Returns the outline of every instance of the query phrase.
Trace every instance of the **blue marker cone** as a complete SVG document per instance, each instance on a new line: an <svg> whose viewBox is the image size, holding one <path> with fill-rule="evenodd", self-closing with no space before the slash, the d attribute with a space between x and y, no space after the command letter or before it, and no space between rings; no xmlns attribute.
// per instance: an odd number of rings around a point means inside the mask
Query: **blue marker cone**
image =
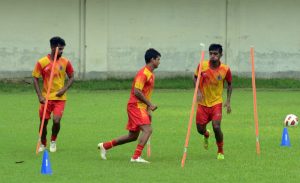
<svg viewBox="0 0 300 183"><path fill-rule="evenodd" d="M48 152L49 151L45 150L43 156L42 164L41 169L41 174L50 174L51 176L52 172L51 166L50 162Z"/></svg>
<svg viewBox="0 0 300 183"><path fill-rule="evenodd" d="M281 145L282 146L286 146L290 147L291 146L289 137L288 132L288 130L286 126L283 130L282 138Z"/></svg>

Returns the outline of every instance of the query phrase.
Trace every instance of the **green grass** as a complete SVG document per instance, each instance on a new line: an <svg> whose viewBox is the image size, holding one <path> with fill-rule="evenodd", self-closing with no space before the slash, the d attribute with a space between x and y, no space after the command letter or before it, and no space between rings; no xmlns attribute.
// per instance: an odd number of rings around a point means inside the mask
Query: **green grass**
<svg viewBox="0 0 300 183"><path fill-rule="evenodd" d="M34 92L22 92L14 93L0 92L0 109L1 113L0 134L1 143L0 160L0 182L138 182L170 182L174 183L193 182L210 182L247 183L260 182L264 183L299 182L300 178L299 170L300 158L300 133L298 128L289 128L289 134L292 146L289 148L280 146L283 127L282 122L286 114L293 113L300 116L299 100L300 96L299 91L259 90L257 94L260 130L261 155L257 157L255 149L255 132L253 118L252 94L250 89L239 89L233 91L232 102L232 114L228 115L224 113L222 124L224 139L225 161L216 160L216 147L214 138L210 138L210 147L207 151L202 148L202 137L197 134L194 123L193 123L185 168L183 170L180 165L182 156L193 92L192 90L155 90L152 101L159 106L153 117L152 155L148 160L152 163L148 165L128 163L137 143L135 142L111 149L107 155L108 161L102 161L96 148L97 143L108 140L127 133L125 126L127 121L126 106L130 90L110 91L96 91L92 92L70 90L60 132L57 143L58 152L49 154L53 172L51 176L41 175L40 171L43 154L35 155L35 149L38 137L38 101ZM25 161L17 165L15 161Z"/></svg>
<svg viewBox="0 0 300 183"><path fill-rule="evenodd" d="M126 79L122 80L114 79L109 79L107 80L93 80L79 81L75 81L72 87L72 90L77 90L81 91L83 90L87 91L110 90L118 90L131 89L132 79ZM285 89L300 89L300 81L295 79L256 79L256 88ZM193 83L192 76L190 77L183 77L160 79L156 79L155 84L155 89L191 89L194 87ZM4 80L0 81L0 91L5 92L21 92L32 91L33 89L32 78L27 78L23 80ZM252 83L251 78L242 78L234 76L233 79L233 88L252 88Z"/></svg>

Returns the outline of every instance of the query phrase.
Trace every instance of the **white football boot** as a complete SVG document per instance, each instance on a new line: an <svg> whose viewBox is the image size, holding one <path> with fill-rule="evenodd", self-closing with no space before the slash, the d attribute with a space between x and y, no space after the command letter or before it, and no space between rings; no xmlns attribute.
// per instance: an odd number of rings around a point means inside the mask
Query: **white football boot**
<svg viewBox="0 0 300 183"><path fill-rule="evenodd" d="M144 163L149 163L151 162L147 161L140 157L139 157L136 159L131 158L130 162Z"/></svg>
<svg viewBox="0 0 300 183"><path fill-rule="evenodd" d="M51 141L50 144L50 152L56 152L56 142L55 141Z"/></svg>
<svg viewBox="0 0 300 183"><path fill-rule="evenodd" d="M108 159L106 157L106 150L103 145L103 143L99 143L98 146L99 151L100 149L100 154L102 159L104 160Z"/></svg>
<svg viewBox="0 0 300 183"><path fill-rule="evenodd" d="M40 144L40 146L38 150L38 152L42 152L46 149L45 148L44 144Z"/></svg>

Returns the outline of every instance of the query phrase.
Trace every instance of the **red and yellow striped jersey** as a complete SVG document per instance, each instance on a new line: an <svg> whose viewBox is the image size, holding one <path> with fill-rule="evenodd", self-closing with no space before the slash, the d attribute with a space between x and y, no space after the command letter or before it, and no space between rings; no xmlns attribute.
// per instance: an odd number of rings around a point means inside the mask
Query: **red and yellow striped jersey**
<svg viewBox="0 0 300 183"><path fill-rule="evenodd" d="M197 103L205 106L210 107L223 102L222 95L224 86L224 82L226 79L227 83L231 83L232 81L232 77L230 69L227 65L221 63L219 67L213 70L210 66L210 62L208 61L203 61L201 75L199 85L199 89L202 95L202 99ZM196 78L198 76L199 64L194 74Z"/></svg>
<svg viewBox="0 0 300 183"><path fill-rule="evenodd" d="M60 89L64 87L64 83L66 78L66 74L70 75L74 72L73 68L70 62L70 61L63 57L60 57L56 62L54 70L53 81L52 86L50 91L49 100L66 100L66 93L60 97L57 97L56 94ZM43 85L42 94L45 98L48 88L48 86L50 78L51 70L53 63L54 62L49 60L51 60L50 55L48 55L38 60L32 73L33 78L34 77L39 78L42 76L43 80Z"/></svg>
<svg viewBox="0 0 300 183"><path fill-rule="evenodd" d="M155 77L154 73L146 66L139 70L134 79L132 85L132 87L128 104L136 104L138 108L147 109L147 105L139 100L134 94L134 88L140 89L147 100L151 101L152 92L154 87L154 83Z"/></svg>

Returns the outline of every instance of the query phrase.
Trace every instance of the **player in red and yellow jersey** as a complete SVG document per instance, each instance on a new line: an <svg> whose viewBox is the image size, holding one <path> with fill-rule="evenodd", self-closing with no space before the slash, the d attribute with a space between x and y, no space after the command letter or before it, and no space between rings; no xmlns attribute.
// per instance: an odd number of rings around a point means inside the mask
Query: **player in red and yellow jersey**
<svg viewBox="0 0 300 183"><path fill-rule="evenodd" d="M60 129L60 122L63 114L66 98L66 92L72 84L74 80L74 74L73 68L70 61L62 56L63 51L65 46L65 42L62 38L58 37L54 37L50 39L51 54L50 54L38 60L32 73L34 80L34 85L40 104L39 112L40 120L42 120L43 113L46 99L45 99L48 88L49 81L54 58L55 54L56 47L58 47L58 51L57 60L54 68L54 72L52 84L48 100L48 104L45 117L44 125L41 138L41 145L39 149L39 153L45 149L47 142L46 135L47 137L47 127L48 121L51 117L51 113L53 113L53 120L52 133L50 145L50 152L56 152L56 139ZM43 87L42 92L39 85L39 78L42 77L43 81ZM65 84L66 75L69 77L68 81L66 85Z"/></svg>
<svg viewBox="0 0 300 183"><path fill-rule="evenodd" d="M156 50L151 48L146 51L145 56L145 60L146 64L143 68L139 70L134 79L132 84L132 88L130 93L130 97L127 105L128 121L126 129L130 132L128 134L117 138L110 141L98 144L98 149L100 150L101 158L106 160L106 154L107 150L115 146L127 143L134 141L139 137L140 131L142 131L138 144L134 153L130 161L133 162L148 163L148 161L144 160L141 156L143 149L149 138L152 132L151 121L151 111L155 111L157 108L157 106L151 103L151 97L154 86L154 82L155 78L153 71L159 66L161 54Z"/></svg>
<svg viewBox="0 0 300 183"><path fill-rule="evenodd" d="M222 46L218 44L211 44L209 48L209 61L203 61L199 85L198 96L197 95L198 105L196 119L196 123L198 132L202 135L204 135L204 148L208 148L209 131L206 128L206 126L211 120L214 133L215 133L216 143L218 147L218 152L217 159L224 159L223 144L223 134L221 129L222 109L222 103L223 101L222 96L223 92L224 82L225 80L227 83L227 99L224 105L227 109L227 113L231 112L230 102L232 90L232 77L230 69L227 65L221 63L220 59L222 56ZM194 82L196 82L198 74L199 64L194 74Z"/></svg>

